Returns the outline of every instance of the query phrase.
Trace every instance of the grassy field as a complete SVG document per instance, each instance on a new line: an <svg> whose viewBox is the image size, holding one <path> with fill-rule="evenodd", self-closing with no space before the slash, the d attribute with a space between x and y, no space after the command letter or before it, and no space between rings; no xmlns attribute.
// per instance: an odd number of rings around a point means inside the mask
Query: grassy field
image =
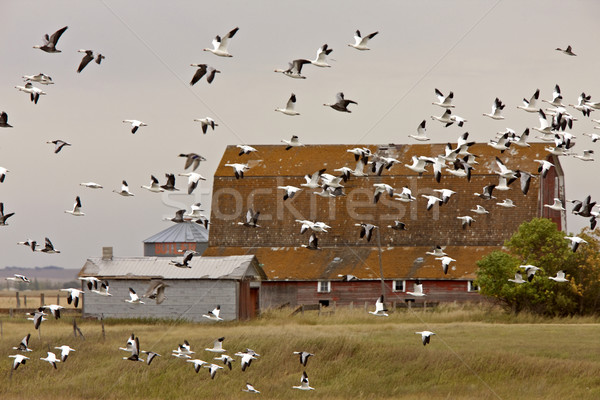
<svg viewBox="0 0 600 400"><path fill-rule="evenodd" d="M58 290L43 290L37 291L30 290L19 292L20 299L22 308L25 308L25 295L27 299L27 308L35 308L40 306L40 294L44 293L45 303L46 305L51 304L57 304L57 294L60 298L60 305L66 308L73 308L73 305L67 304L67 292L63 292ZM5 308L16 308L17 306L15 291L2 290L0 293L0 309Z"/></svg>
<svg viewBox="0 0 600 400"><path fill-rule="evenodd" d="M600 326L597 319L543 319L526 315L510 316L495 310L450 308L433 311L400 311L385 318L370 316L359 310L339 310L332 316L317 316L316 311L290 317L288 310L269 313L253 321L210 324L173 323L150 321L105 321L106 339L102 339L100 322L94 321L77 321L87 339L73 338L72 318L43 322L40 340L30 321L3 318L0 348L0 399L215 399L246 398L254 395L240 391L247 382L253 383L264 398L385 399L600 399ZM215 355L204 350L219 336L225 336L224 347L230 355L250 347L262 355L244 373L236 363L232 371L220 370L213 382L205 368L196 375L191 364L171 356L171 351L186 338L200 359L210 362ZM140 339L141 348L163 354L150 365L123 360L127 353L119 350L133 331ZM30 361L11 375L13 349L28 332L32 332ZM46 356L47 349L66 344L78 350L56 370L38 358ZM291 389L298 384L303 370L307 372L311 384L316 390L309 393ZM426 329L436 332L429 346L424 347L415 332ZM292 352L304 350L315 354L304 369Z"/></svg>

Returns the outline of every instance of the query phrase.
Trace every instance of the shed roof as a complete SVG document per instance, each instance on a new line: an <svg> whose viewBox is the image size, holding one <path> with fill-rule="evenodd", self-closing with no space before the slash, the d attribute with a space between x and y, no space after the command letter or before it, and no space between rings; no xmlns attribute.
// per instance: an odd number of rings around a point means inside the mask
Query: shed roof
<svg viewBox="0 0 600 400"><path fill-rule="evenodd" d="M334 280L339 279L338 275L351 274L360 279L380 279L378 247L358 247L342 246L340 247L329 247L314 251L301 247L282 247L278 248L264 247L251 248L233 247L209 247L204 254L210 255L255 254L268 279L276 281L295 281ZM382 247L382 265L384 279L436 279L471 280L476 278L477 261L494 250L501 250L502 246L447 246L444 251L457 261L451 263L447 275L444 275L440 260L436 260L434 256L425 254L432 248L417 246Z"/></svg>
<svg viewBox="0 0 600 400"><path fill-rule="evenodd" d="M365 147L370 149L372 153L395 158L403 164L411 164L412 156L426 156L433 157L444 153L445 142L435 144L385 145L311 145L285 150L285 145L251 145L259 151L246 155L243 159L239 155L239 149L234 146L228 146L215 173L215 177L233 177L232 168L224 165L230 163L247 163L250 168L244 175L249 177L254 176L270 177L275 176L303 176L314 172L321 168L325 168L330 171L345 166L354 168L356 164L353 154L346 151L355 147ZM497 168L494 157L499 156L509 169L519 169L537 175L539 164L533 160L548 158L548 152L544 149L548 143L537 142L523 148L512 146L502 154L498 151L485 143L477 143L471 146L469 151L479 156L478 160L480 164L473 170L472 175L487 175ZM384 172L385 175L409 176L418 174L401 165ZM558 157L550 156L554 163L558 163Z"/></svg>
<svg viewBox="0 0 600 400"><path fill-rule="evenodd" d="M142 242L146 243L204 243L208 242L208 230L203 227L205 226L192 222L177 223L164 230L161 231L148 238Z"/></svg>
<svg viewBox="0 0 600 400"><path fill-rule="evenodd" d="M89 258L79 273L79 276L94 276L100 278L132 278L191 279L228 279L235 280L247 278L261 279L265 277L264 273L258 265L254 255L234 255L232 256L204 257L195 257L189 262L190 268L179 268L169 264L169 259L162 257L116 257L111 259L95 258Z"/></svg>

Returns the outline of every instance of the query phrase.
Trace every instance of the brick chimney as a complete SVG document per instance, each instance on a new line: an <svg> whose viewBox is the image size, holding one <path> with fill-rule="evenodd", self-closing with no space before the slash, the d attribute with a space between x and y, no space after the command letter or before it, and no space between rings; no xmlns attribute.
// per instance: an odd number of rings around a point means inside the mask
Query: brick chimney
<svg viewBox="0 0 600 400"><path fill-rule="evenodd" d="M103 247L102 250L102 260L112 260L113 256L113 247L111 246L109 247Z"/></svg>

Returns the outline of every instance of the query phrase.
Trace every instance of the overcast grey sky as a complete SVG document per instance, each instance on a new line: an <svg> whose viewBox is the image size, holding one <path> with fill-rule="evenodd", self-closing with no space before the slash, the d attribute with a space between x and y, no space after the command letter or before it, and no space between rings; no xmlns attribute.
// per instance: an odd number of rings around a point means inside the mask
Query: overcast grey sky
<svg viewBox="0 0 600 400"><path fill-rule="evenodd" d="M169 226L162 218L199 200L209 209L213 174L227 144L272 144L297 133L304 143L340 143L357 144L415 143L407 137L424 118L433 142L453 141L466 130L476 141L486 141L508 126L519 133L538 124L537 116L515 108L539 87L543 99L551 99L554 84L560 84L566 104L575 102L582 90L600 102L600 82L597 78L600 62L598 48L600 3L595 1L381 1L223 2L193 1L56 1L45 3L44 12L33 12L39 1L4 1L1 26L0 109L8 113L12 129L0 129L0 165L11 171L0 189L6 212L16 213L0 231L1 266L17 265L27 267L54 265L79 269L87 257L100 255L102 246L114 246L117 257L142 255L142 240ZM179 153L198 152L209 159L197 171L209 179L192 196L154 194L141 189L153 174L164 184L164 174L184 172ZM566 177L567 198L600 197L596 165L571 158L561 158ZM273 72L295 58L314 58L319 47L326 42L333 50L331 68L304 67L305 80L291 79ZM455 113L469 120L465 127L445 127L429 118L443 110L433 105L435 87L446 93L454 90ZM48 93L35 105L13 86L23 84L21 75L49 74L56 84L40 87ZM223 35L236 26L241 28L228 46L234 58L222 58L203 51L217 34ZM575 151L597 147L582 132L593 132L593 123L575 110L569 110L579 119L571 131L578 136ZM191 88L188 84L195 70L190 63L207 63L222 71L210 86L203 80ZM61 54L48 54L31 47L64 25L70 26L58 43ZM46 235L62 253L57 255L35 253L15 243L30 237L41 243ZM351 114L337 113L321 105L332 101L339 90L358 103ZM107 56L100 66L90 63L80 75L75 72L82 56L77 49L93 49ZM357 28L364 34L380 32L370 43L371 51L360 52L347 46ZM505 121L494 121L480 115L490 111L495 96L506 102ZM297 95L296 109L303 115L292 118L272 111L284 105L292 91ZM204 135L194 118L212 116L220 126ZM86 216L79 219L64 213L80 194ZM139 119L149 124L133 136L123 119ZM126 178L135 197L125 198L112 193ZM56 155L46 140L63 139L73 144ZM568 230L578 232L587 222L569 215ZM84 181L96 181L106 188L96 191L78 186ZM570 44L578 57L569 57L553 50ZM176 184L184 190L183 177ZM599 110L591 118L600 119Z"/></svg>

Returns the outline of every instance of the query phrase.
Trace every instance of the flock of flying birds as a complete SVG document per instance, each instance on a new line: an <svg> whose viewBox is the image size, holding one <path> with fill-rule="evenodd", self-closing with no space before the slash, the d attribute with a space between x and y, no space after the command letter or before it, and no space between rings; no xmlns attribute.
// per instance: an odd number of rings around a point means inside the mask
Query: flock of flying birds
<svg viewBox="0 0 600 400"><path fill-rule="evenodd" d="M576 104L563 105L560 87L556 84L552 100L541 100L551 107L544 110L539 102L539 89L518 108L526 112L538 114L540 126L532 129L542 134L537 138L554 144L547 148L548 153L560 156L572 155L584 161L593 161L594 150L586 150L581 154L572 154L576 136L566 131L577 119L566 110L568 106L588 117L595 110L600 109L600 102L591 102L591 96L581 93ZM400 162L395 159L376 155L367 148L356 147L347 151L354 155L355 169L346 166L333 170L340 175L325 174L325 168L305 176L306 182L302 187L278 186L284 192L283 201L293 198L302 189L322 189L316 195L332 198L344 195L344 184L352 177L369 176L364 168L369 167L372 174L380 175ZM412 164L404 166L421 175L431 166L437 183L444 172L470 180L471 172L477 166L476 155L469 153L468 132L459 137L456 147L448 144L443 155L413 157ZM522 194L527 194L531 174L525 171L510 170L500 158L496 157L498 184L490 184L474 195L485 201L494 200L493 191L508 190L513 181L520 179ZM329 67L326 57L334 50L325 44L318 49L315 60L296 59L289 62L288 68L274 71L294 79L306 79L302 72L304 66ZM453 91L445 95L439 90L434 89L439 101L431 103L445 109L441 116L431 115L432 120L438 121L446 127L455 124L462 128L468 121L453 112ZM487 143L502 155L511 146L528 147L529 128L519 135L512 129L508 129ZM207 368L213 380L222 366L192 358L193 351L185 340L171 355L192 364L197 373L201 367ZM35 105L45 92L34 86L33 82L45 85L54 84L50 76L40 73L36 75L24 75L26 84L15 88L30 95L31 100ZM153 280L141 299L131 287L130 298L124 301L134 304L143 304L142 298L154 299L159 305L165 298L166 284L160 280ZM373 200L376 204L382 194L403 202L418 201L406 186L399 194L391 185L374 183ZM301 245L312 250L320 250L316 233L327 233L331 227L320 221L297 220L301 225L301 233L312 230L308 245ZM123 350L132 353L126 360L144 362L139 353L147 354L146 362L148 366L160 354L140 349L139 338L132 334ZM589 219L591 228L595 227L598 212L593 209L596 205L589 196L582 201L574 200L573 213ZM228 50L228 42L240 31L237 27L223 36L216 36L212 43L214 47L203 49L221 57L232 57ZM197 202L189 214L184 214L185 210L179 210L171 221L175 222L194 221L207 227L209 222ZM219 70L207 64L191 64L196 70L189 85L197 84L205 75L208 84L212 83ZM44 44L33 47L48 53L60 53L57 44L68 27L64 26L52 35L44 35ZM449 189L436 189L439 195L422 195L427 201L427 210L447 203L455 192ZM152 192L175 191L175 174L167 174L164 186L152 175L150 185L141 187ZM58 320L62 307L58 305L46 305L30 316L36 330L49 312ZM323 104L338 112L351 113L349 105L358 105L357 101L346 99L343 92L338 92L334 103ZM221 354L215 358L231 370L234 359L225 354L222 336L206 351ZM92 292L110 297L108 282L92 277L82 277ZM80 74L92 60L100 65L105 56L92 50L77 50L84 55L76 71ZM52 351L42 359L57 369L57 363L66 361L69 353L76 350L65 345L55 348L61 350L60 360ZM379 32L363 36L357 29L351 47L361 51L369 50L368 44ZM439 245L427 253L440 260L445 275L450 264L456 261L447 255ZM260 355L250 348L234 354L240 358L242 372ZM29 240L19 243L39 252L58 253L49 238L45 238L45 247L38 249L37 241ZM497 121L505 118L502 114L505 104L497 97L493 102L491 112L482 114ZM205 158L195 153L179 154L186 159L185 168L194 171ZM293 92L285 106L274 110L289 116L301 115L295 110L296 97ZM179 174L188 178L187 194L191 194L204 177L194 172ZM257 228L260 212L249 209L244 222L236 222L244 227ZM373 231L379 227L369 223L358 223L360 237L370 241ZM418 141L428 141L425 119L409 137ZM383 295L375 302L375 310L368 313L378 316L388 316ZM232 168L236 178L242 179L249 166L240 162L225 165ZM185 252L182 261L171 260L170 265L182 268L191 268L189 263L195 252ZM68 294L68 303L77 307L82 291L74 288L64 289ZM194 120L200 122L203 133L218 126L211 117ZM81 198L77 195L73 208L64 212L76 216L83 216ZM282 140L286 150L303 146L297 135L288 140ZM425 296L422 283L417 280L408 295L419 297ZM134 119L122 120L130 125L133 135L147 123ZM30 359L22 354L8 356L14 358L13 371ZM299 385L292 388L303 390L313 390L304 371ZM113 192L125 197L134 196L124 179L121 188ZM71 143L58 139L47 142L55 145L54 153L58 153ZM521 265L529 282L539 267L531 265ZM577 237L566 236L574 253L584 240ZM240 158L257 150L249 145L238 145ZM15 213L4 213L4 204L0 202L0 226L5 225L8 218ZM203 316L214 321L221 321L218 306ZM27 354L30 333L14 350ZM295 352L304 368L312 354L302 351ZM538 171L544 176L553 165L542 158ZM475 220L472 216L457 216L465 230ZM433 331L415 332L421 336L423 345L429 344ZM558 198L551 204L543 205L554 210L565 211L564 206ZM7 112L0 112L0 127L10 128ZM407 229L406 223L395 221L389 228L399 231ZM548 278L558 282L567 282L564 272L560 271L557 276ZM490 213L481 204L471 212L480 215ZM102 185L86 181L82 186L93 189L103 189ZM516 205L508 199L496 204L507 209ZM575 56L570 45L565 49L555 49L570 56ZM8 280L29 282L28 277L16 275ZM0 183L4 181L8 170L0 166ZM261 393L248 383L244 391L252 393ZM511 282L526 283L519 272ZM600 138L598 134L585 134L595 142ZM346 275L344 279L357 279Z"/></svg>

